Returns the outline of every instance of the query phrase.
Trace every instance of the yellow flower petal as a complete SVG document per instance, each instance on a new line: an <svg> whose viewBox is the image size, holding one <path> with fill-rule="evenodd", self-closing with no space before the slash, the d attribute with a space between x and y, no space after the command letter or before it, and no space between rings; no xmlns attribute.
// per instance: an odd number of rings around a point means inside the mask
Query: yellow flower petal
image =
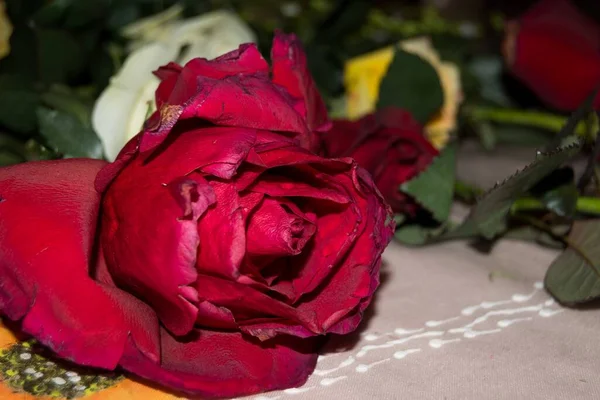
<svg viewBox="0 0 600 400"><path fill-rule="evenodd" d="M348 99L347 108L348 118L353 119L357 119L373 111L374 111L378 96L380 82L383 78L393 58L394 50L391 46L373 52L350 59L345 65L344 78Z"/></svg>
<svg viewBox="0 0 600 400"><path fill-rule="evenodd" d="M10 52L10 39L13 29L13 27L6 13L6 7L4 1L0 0L0 59L6 57Z"/></svg>
<svg viewBox="0 0 600 400"><path fill-rule="evenodd" d="M458 108L462 100L462 93L459 70L456 65L448 62L443 62L429 39L424 36L403 41L398 44L405 51L417 55L432 65L438 74L444 95L444 103L442 109L425 125L425 131L431 143L439 149L447 143L451 132L456 128L456 123ZM394 47L390 46L355 58L348 61L345 66L344 76L347 94L347 118L352 119L357 119L375 110L378 97L380 84L388 69L393 57Z"/></svg>

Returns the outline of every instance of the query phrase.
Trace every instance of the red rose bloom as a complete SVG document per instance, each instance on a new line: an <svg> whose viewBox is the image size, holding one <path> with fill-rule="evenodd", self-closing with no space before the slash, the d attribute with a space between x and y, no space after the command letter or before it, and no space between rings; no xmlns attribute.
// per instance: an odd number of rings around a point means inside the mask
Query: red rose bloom
<svg viewBox="0 0 600 400"><path fill-rule="evenodd" d="M396 213L414 216L419 207L412 198L399 190L401 184L409 180L425 169L438 154L437 150L432 146L424 136L422 127L412 116L409 112L396 108L386 108L374 114L370 114L356 121L339 120L333 121L333 128L322 135L323 144L327 157L352 157L371 174L378 188Z"/></svg>
<svg viewBox="0 0 600 400"><path fill-rule="evenodd" d="M299 146L317 119L313 107L317 102L299 49L291 38L278 36L273 46L293 58L277 60L273 80L298 89L290 94L267 80L262 70L264 61L250 45L213 61L193 60L183 68L173 65L159 74L165 78L157 92L159 111L152 126L130 141L113 164L81 159L28 163L0 169L0 313L20 323L20 328L63 357L79 364L111 369L118 367L174 389L209 397L237 396L303 384L316 365L317 338L328 333L345 334L356 328L379 283L380 257L392 234L391 212L368 175L351 159L324 159Z"/></svg>
<svg viewBox="0 0 600 400"><path fill-rule="evenodd" d="M276 34L271 53L272 71L253 43L241 45L237 51L231 52L211 61L201 58L192 59L183 67L173 62L155 72L162 81L156 93L157 112L147 121L146 130L148 134L142 137L139 144L141 151L148 151L162 142L175 123L187 119L201 119L215 125L234 126L280 132L290 137L296 137L300 145L314 151L319 149L316 132L327 131L331 126L325 105L308 70L306 56L295 35Z"/></svg>
<svg viewBox="0 0 600 400"><path fill-rule="evenodd" d="M503 51L511 72L528 86L545 102L550 106L565 111L571 111L577 108L600 83L600 26L590 18L582 14L569 0L541 0L517 20L508 23ZM596 109L600 109L600 95L594 103Z"/></svg>

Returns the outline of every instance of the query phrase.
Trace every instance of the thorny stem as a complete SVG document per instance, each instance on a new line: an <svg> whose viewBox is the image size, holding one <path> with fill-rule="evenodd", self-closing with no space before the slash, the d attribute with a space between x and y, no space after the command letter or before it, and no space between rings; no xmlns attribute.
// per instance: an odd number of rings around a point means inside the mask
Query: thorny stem
<svg viewBox="0 0 600 400"><path fill-rule="evenodd" d="M516 214L525 211L540 211L547 210L546 206L541 201L536 198L530 197L524 197L516 200L511 207L511 214ZM600 198L592 197L586 197L582 196L577 199L576 206L576 211L586 214L600 216Z"/></svg>
<svg viewBox="0 0 600 400"><path fill-rule="evenodd" d="M470 107L467 111L468 115L473 121L478 122L486 121L507 124L526 126L543 129L555 133L559 133L569 118L563 116L549 113L534 111L529 111L517 109L482 107ZM588 132L588 125L584 122L580 122L577 126L574 133L579 136L585 136Z"/></svg>

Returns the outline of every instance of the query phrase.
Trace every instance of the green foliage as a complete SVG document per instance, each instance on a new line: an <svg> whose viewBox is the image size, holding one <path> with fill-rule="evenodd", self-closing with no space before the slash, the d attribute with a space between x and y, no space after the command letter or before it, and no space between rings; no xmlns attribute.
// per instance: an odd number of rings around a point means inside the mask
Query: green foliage
<svg viewBox="0 0 600 400"><path fill-rule="evenodd" d="M444 149L439 156L435 158L429 166L417 176L401 185L400 190L409 195L426 210L430 212L435 220L439 222L446 221L450 213L454 192L454 186L456 163L456 144L451 144Z"/></svg>
<svg viewBox="0 0 600 400"><path fill-rule="evenodd" d="M549 153L540 153L536 161L503 182L497 185L491 190L472 208L470 213L463 223L456 229L448 233L447 238L471 237L479 235L487 239L493 239L507 230L509 213L514 202L550 173L579 153L581 147L577 144L567 147L559 148Z"/></svg>
<svg viewBox="0 0 600 400"><path fill-rule="evenodd" d="M82 49L73 36L62 30L46 29L36 31L38 44L37 46L39 69L39 78L41 82L48 83L65 83L80 74L86 60L82 58Z"/></svg>
<svg viewBox="0 0 600 400"><path fill-rule="evenodd" d="M11 130L21 136L28 136L34 132L37 126L35 116L35 111L40 102L40 97L33 84L20 77L5 75L0 75L0 126Z"/></svg>
<svg viewBox="0 0 600 400"><path fill-rule="evenodd" d="M594 219L575 222L567 240L568 247L558 256L550 266L545 277L545 286L554 297L561 303L567 305L575 305L595 299L600 297L600 244L600 220Z"/></svg>
<svg viewBox="0 0 600 400"><path fill-rule="evenodd" d="M574 173L571 167L564 167L556 170L541 181L532 190L539 198L546 208L548 210L561 217L571 217L575 215L579 194L574 179Z"/></svg>
<svg viewBox="0 0 600 400"><path fill-rule="evenodd" d="M512 227L501 237L504 239L518 240L525 241L534 242L543 246L556 249L564 249L564 243L559 239L570 231L570 225L565 225L561 224L550 227L550 232L538 228L530 225L523 225Z"/></svg>
<svg viewBox="0 0 600 400"><path fill-rule="evenodd" d="M41 135L45 138L48 144L55 150L64 154L65 157L79 157L102 158L102 148L99 140L90 126L83 123L74 115L63 111L53 110L44 107L40 107L37 112Z"/></svg>
<svg viewBox="0 0 600 400"><path fill-rule="evenodd" d="M436 71L431 65L420 57L397 48L394 53L394 57L385 76L381 82L377 107L378 109L389 106L396 106L410 111L419 122L425 123L442 107L444 98L443 91Z"/></svg>
<svg viewBox="0 0 600 400"><path fill-rule="evenodd" d="M435 226L431 227L420 225L416 223L408 223L398 227L395 233L395 238L402 243L407 245L416 246L422 245L434 240L442 235L446 230L445 224Z"/></svg>

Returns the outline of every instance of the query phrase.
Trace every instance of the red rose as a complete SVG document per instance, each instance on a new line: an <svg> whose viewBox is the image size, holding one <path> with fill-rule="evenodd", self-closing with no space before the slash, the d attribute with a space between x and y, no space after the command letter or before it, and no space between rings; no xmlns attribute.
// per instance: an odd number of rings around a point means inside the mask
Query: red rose
<svg viewBox="0 0 600 400"><path fill-rule="evenodd" d="M425 169L438 154L437 150L432 146L424 136L422 127L412 116L409 112L396 108L386 108L374 114L370 114L356 121L339 120L333 121L333 128L328 132L322 135L323 144L327 157L352 157L371 174L378 188L396 213L414 216L419 208L413 199L399 190L400 185L409 180Z"/></svg>
<svg viewBox="0 0 600 400"><path fill-rule="evenodd" d="M233 51L211 61L201 58L192 59L183 67L173 62L155 72L162 81L156 92L157 111L147 121L145 128L149 134L142 137L139 144L141 151L147 151L157 146L166 136L177 121L191 119L201 119L215 125L230 126L277 131L296 138L302 146L315 151L319 148L315 132L326 131L331 126L324 103L308 70L306 56L295 35L276 34L271 53L272 71L253 43L241 45L237 51Z"/></svg>
<svg viewBox="0 0 600 400"><path fill-rule="evenodd" d="M162 97L165 87L159 88L160 129L145 131L130 141L113 164L81 159L29 163L0 169L0 314L21 322L20 328L63 357L80 364L112 369L119 366L130 372L175 389L208 397L235 396L301 385L316 366L317 338L328 333L346 334L356 328L379 283L380 257L392 234L391 212L366 172L350 159L324 159L297 145L297 138L269 131L269 122L278 130L288 119L277 119L259 107L260 98L243 98L249 85L244 74L232 75L234 88L213 89L218 99L231 89L247 107L237 108L223 101L224 112L209 120L199 110L216 101L209 96L196 104L202 86L186 87L186 83L201 82L208 73L215 75L241 68L234 59L247 66L245 55L256 50L244 45L240 54L234 52L212 62L204 60L189 63L183 68L169 67L180 75L169 96L202 117L171 121L170 103ZM308 81L301 67L290 74L300 86ZM258 113L254 122L239 117L251 109ZM310 106L296 106L300 115L311 115ZM277 38L274 47L288 45L285 38ZM297 54L298 47L290 47L289 55ZM190 93L190 100L182 99L182 93Z"/></svg>
<svg viewBox="0 0 600 400"><path fill-rule="evenodd" d="M600 26L590 18L583 14L568 0L542 0L537 3L518 19L507 24L506 36L503 48L505 58L512 73L526 84L545 102L550 106L565 111L571 111L577 108L600 83ZM600 95L595 100L595 108L600 110Z"/></svg>

